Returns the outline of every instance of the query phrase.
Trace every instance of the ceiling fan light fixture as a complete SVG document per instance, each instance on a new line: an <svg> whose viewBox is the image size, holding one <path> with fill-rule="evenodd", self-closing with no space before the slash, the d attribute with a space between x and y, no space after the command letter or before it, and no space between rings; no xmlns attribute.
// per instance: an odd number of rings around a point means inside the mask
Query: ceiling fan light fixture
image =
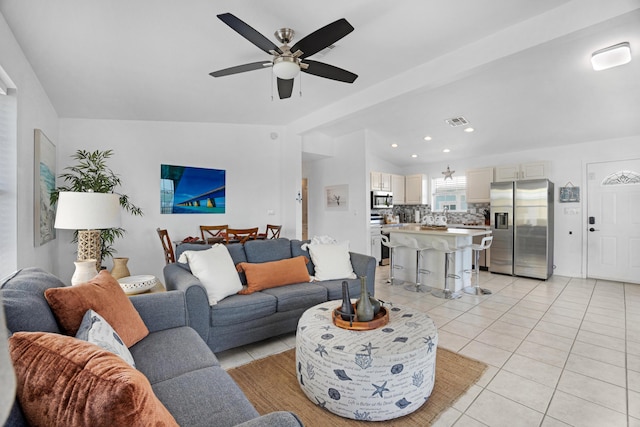
<svg viewBox="0 0 640 427"><path fill-rule="evenodd" d="M607 69L626 64L631 61L631 51L629 42L624 42L601 49L593 53L591 59L592 66L594 70L598 71Z"/></svg>
<svg viewBox="0 0 640 427"><path fill-rule="evenodd" d="M298 75L300 71L300 67L297 59L292 57L286 56L280 56L282 57L275 58L273 64L273 72L278 78L286 80L293 79Z"/></svg>

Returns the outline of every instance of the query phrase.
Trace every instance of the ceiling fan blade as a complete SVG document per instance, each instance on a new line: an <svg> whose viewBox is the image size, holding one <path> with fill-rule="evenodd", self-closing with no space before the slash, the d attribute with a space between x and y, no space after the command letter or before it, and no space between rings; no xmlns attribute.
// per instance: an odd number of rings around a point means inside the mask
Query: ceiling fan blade
<svg viewBox="0 0 640 427"><path fill-rule="evenodd" d="M300 49L303 53L300 58L305 58L313 55L336 42L354 30L353 26L349 23L346 19L342 18L319 29L300 40L291 48L291 52L295 52Z"/></svg>
<svg viewBox="0 0 640 427"><path fill-rule="evenodd" d="M308 68L300 70L313 75L347 83L352 83L357 79L358 75L355 74L343 69L324 63L311 60L305 60L304 63L308 65Z"/></svg>
<svg viewBox="0 0 640 427"><path fill-rule="evenodd" d="M225 13L216 16L235 31L252 43L267 53L273 50L279 53L283 52L272 42L256 30L232 14L230 13Z"/></svg>
<svg viewBox="0 0 640 427"><path fill-rule="evenodd" d="M262 61L258 62L250 63L219 70L209 73L213 77L220 77L240 73L251 71L259 69L268 68L271 64L267 61Z"/></svg>
<svg viewBox="0 0 640 427"><path fill-rule="evenodd" d="M290 98L293 90L294 83L294 79L282 79L278 78L277 80L277 84L279 96L280 99Z"/></svg>

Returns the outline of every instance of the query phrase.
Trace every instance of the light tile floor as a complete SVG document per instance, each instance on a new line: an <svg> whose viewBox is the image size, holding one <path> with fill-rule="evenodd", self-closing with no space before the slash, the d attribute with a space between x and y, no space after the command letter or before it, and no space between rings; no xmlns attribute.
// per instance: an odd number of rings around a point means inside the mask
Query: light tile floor
<svg viewBox="0 0 640 427"><path fill-rule="evenodd" d="M480 296L464 295L458 300L445 300L405 290L403 286L391 286L386 283L389 267L378 267L376 274L376 297L385 301L423 309L432 317L439 329L439 346L487 363L489 368L480 380L437 420L436 426L513 426L640 427L640 285L556 276L544 281L481 272L481 285L493 291L492 295ZM291 334L216 354L226 369L295 347L295 335Z"/></svg>

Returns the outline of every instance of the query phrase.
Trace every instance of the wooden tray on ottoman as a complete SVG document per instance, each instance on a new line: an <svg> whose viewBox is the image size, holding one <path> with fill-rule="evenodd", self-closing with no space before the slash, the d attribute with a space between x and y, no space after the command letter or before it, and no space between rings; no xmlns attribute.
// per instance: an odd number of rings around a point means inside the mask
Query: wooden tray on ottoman
<svg viewBox="0 0 640 427"><path fill-rule="evenodd" d="M364 331L376 329L385 325L389 322L389 312L385 307L381 307L380 310L371 321L366 322L352 321L344 321L339 313L340 307L338 307L332 311L332 321L336 326L344 329ZM354 303L354 313L356 308Z"/></svg>

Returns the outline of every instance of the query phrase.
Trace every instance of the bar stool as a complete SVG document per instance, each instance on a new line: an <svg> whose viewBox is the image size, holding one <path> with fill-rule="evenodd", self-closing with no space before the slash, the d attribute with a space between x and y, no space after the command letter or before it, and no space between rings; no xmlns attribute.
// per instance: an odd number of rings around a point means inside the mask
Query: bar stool
<svg viewBox="0 0 640 427"><path fill-rule="evenodd" d="M455 253L460 249L456 247L450 247L447 241L443 239L434 239L432 243L434 250L444 253L445 262L444 267L444 289L433 289L431 293L435 297L447 299L452 299L461 298L461 293L450 290L448 285L449 283L448 279L452 278L455 279L460 279L459 275L449 273L450 256Z"/></svg>
<svg viewBox="0 0 640 427"><path fill-rule="evenodd" d="M405 281L395 279L394 274L394 269L403 269L403 266L395 266L394 248L405 246L403 244L395 242L391 242L388 236L384 235L381 235L381 241L383 245L389 248L390 265L389 266L389 277L387 281L391 286L398 284L399 285Z"/></svg>
<svg viewBox="0 0 640 427"><path fill-rule="evenodd" d="M405 243L403 246L407 248L412 249L416 251L416 281L415 285L409 285L405 286L405 289L410 291L421 292L427 293L432 291L431 287L424 285L420 283L420 274L431 274L431 271L421 267L421 260L423 252L432 249L432 246L423 243L419 243L415 238L409 237L405 237Z"/></svg>
<svg viewBox="0 0 640 427"><path fill-rule="evenodd" d="M469 246L473 251L474 255L475 264L475 271L471 270L465 270L464 273L474 274L476 275L475 280L475 286L470 286L463 288L463 291L468 294L477 295L487 295L492 293L490 289L482 288L479 285L479 274L480 270L479 265L479 260L480 252L489 248L492 244L493 236L487 236L482 239L481 244L473 244Z"/></svg>

